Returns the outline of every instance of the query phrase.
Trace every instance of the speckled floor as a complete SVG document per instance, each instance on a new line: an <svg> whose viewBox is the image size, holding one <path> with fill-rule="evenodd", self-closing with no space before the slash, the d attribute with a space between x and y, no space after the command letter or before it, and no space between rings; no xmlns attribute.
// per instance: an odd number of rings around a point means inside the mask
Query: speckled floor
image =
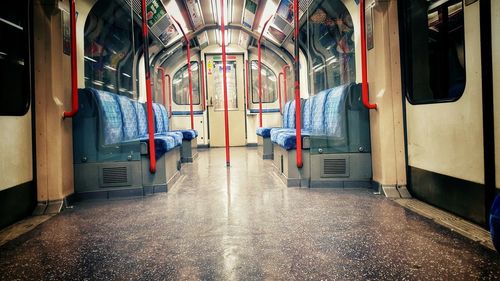
<svg viewBox="0 0 500 281"><path fill-rule="evenodd" d="M272 173L271 162L259 160L256 149L236 148L232 150L232 167L226 170L223 149L203 150L195 163L184 166L182 179L169 193L145 198L114 201L81 203L53 218L26 234L0 247L0 280L103 280L359 280L489 280L500 279L500 255L401 207L389 200L365 190L311 189L286 189Z"/></svg>

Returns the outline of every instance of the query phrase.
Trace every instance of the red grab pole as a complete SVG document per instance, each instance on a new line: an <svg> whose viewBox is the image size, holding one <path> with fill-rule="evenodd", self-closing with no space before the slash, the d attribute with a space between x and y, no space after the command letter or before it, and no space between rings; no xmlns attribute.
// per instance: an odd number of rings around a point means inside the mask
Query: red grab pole
<svg viewBox="0 0 500 281"><path fill-rule="evenodd" d="M250 94L249 89L249 63L247 59L246 62L246 92L247 110L251 109L250 108L250 97L249 99Z"/></svg>
<svg viewBox="0 0 500 281"><path fill-rule="evenodd" d="M148 41L149 43L148 34L148 30L146 14L146 0L142 0L141 3L142 25L143 46L144 62L145 69L146 87L147 108L149 144L150 171L152 173L156 173L155 141L154 143L154 120L152 104L152 95L150 79L149 54Z"/></svg>
<svg viewBox="0 0 500 281"><path fill-rule="evenodd" d="M301 125L301 111L300 96L299 57L299 24L299 9L298 0L294 0L294 22L295 26L294 35L295 39L294 44L294 54L295 56L294 61L295 95L296 117L296 164L298 168L302 168L303 164L302 157L302 148Z"/></svg>
<svg viewBox="0 0 500 281"><path fill-rule="evenodd" d="M281 114L283 113L282 110L282 101L281 84L281 79L280 79L283 74L281 71L278 76L278 89L279 105L280 112Z"/></svg>
<svg viewBox="0 0 500 281"><path fill-rule="evenodd" d="M168 112L170 118L172 115L172 91L171 82L171 78L169 74L164 75L168 78L169 97L169 110Z"/></svg>
<svg viewBox="0 0 500 281"><path fill-rule="evenodd" d="M226 159L226 166L230 166L229 132L228 109L227 85L226 61L225 35L224 11L224 0L220 0L221 8L221 29L222 51L223 75L223 81L224 103L224 110L225 132L225 137Z"/></svg>
<svg viewBox="0 0 500 281"><path fill-rule="evenodd" d="M76 17L75 0L70 0L70 25L71 47L71 78L72 100L72 110L68 112L67 111L63 112L63 118L71 117L75 116L78 111L79 104L78 103L78 92L77 69L77 63L76 58L77 54L76 47Z"/></svg>
<svg viewBox="0 0 500 281"><path fill-rule="evenodd" d="M360 5L360 20L361 46L362 68L362 101L364 106L368 109L377 109L377 104L371 104L369 101L369 91L367 79L367 49L366 42L365 19L365 7L364 0L360 0L359 7Z"/></svg>
<svg viewBox="0 0 500 281"><path fill-rule="evenodd" d="M204 62L202 59L201 64L201 96L203 103L203 111L205 111L206 107L205 87L204 72Z"/></svg>
<svg viewBox="0 0 500 281"><path fill-rule="evenodd" d="M263 124L262 111L262 96L261 67L261 40L267 25L272 18L272 16L268 18L264 24L263 28L258 40L258 75L259 95L259 124L261 128Z"/></svg>
<svg viewBox="0 0 500 281"><path fill-rule="evenodd" d="M173 17L171 18L176 22L180 29L186 42L187 46L187 64L188 72L189 88L190 108L191 129L195 130L194 129L194 121L193 108L193 104L192 99L193 101L192 92L192 85L190 56L190 42L183 29L179 22Z"/></svg>
<svg viewBox="0 0 500 281"><path fill-rule="evenodd" d="M162 85L162 95L163 105L165 106L167 105L166 102L165 84L165 72L164 68L160 67L157 67L157 69L160 73L161 71Z"/></svg>

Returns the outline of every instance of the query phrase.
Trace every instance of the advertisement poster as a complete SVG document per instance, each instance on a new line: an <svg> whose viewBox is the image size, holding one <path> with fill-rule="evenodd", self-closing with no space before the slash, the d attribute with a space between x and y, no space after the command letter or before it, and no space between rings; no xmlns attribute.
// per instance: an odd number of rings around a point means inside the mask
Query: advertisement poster
<svg viewBox="0 0 500 281"><path fill-rule="evenodd" d="M281 17L291 24L293 24L293 2L290 0L282 0L278 8L277 15Z"/></svg>

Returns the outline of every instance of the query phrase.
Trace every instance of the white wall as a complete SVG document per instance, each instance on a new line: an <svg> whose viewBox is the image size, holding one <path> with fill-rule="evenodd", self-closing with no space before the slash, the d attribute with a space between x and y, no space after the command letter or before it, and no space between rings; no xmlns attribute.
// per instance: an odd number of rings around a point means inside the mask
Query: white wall
<svg viewBox="0 0 500 281"><path fill-rule="evenodd" d="M2 174L0 177L0 191L33 180L32 145L31 116L31 109L23 116L18 117L12 116L0 116L0 144L0 170Z"/></svg>

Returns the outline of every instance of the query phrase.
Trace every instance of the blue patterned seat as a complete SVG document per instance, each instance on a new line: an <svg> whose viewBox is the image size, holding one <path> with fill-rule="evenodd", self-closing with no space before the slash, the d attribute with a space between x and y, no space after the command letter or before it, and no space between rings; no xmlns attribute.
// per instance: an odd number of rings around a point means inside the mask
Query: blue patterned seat
<svg viewBox="0 0 500 281"><path fill-rule="evenodd" d="M198 132L196 130L186 129L184 130L173 130L168 133L172 132L176 134L173 135L181 135L182 139L181 138L181 142L182 144L182 140L190 141L194 139L198 136ZM168 114L166 109L165 106L161 105L162 104L157 104L157 105L160 109L164 124L164 129L165 127L167 132L169 127L168 122Z"/></svg>
<svg viewBox="0 0 500 281"><path fill-rule="evenodd" d="M279 145L285 149L288 150L296 149L296 131L294 130L292 131L284 131L278 134L275 143ZM301 136L303 141L304 136L305 137L310 137L309 133L302 131L302 132Z"/></svg>
<svg viewBox="0 0 500 281"><path fill-rule="evenodd" d="M129 141L137 139L139 137L138 122L137 118L136 109L131 99L124 96L116 95L115 97L120 107L121 111L123 126L123 141Z"/></svg>
<svg viewBox="0 0 500 281"><path fill-rule="evenodd" d="M269 138L270 136L271 130L274 128L266 127L260 127L256 129L256 134L263 137L264 138Z"/></svg>
<svg viewBox="0 0 500 281"><path fill-rule="evenodd" d="M290 101L286 102L284 107L282 120L283 124L283 127L258 127L256 130L256 134L263 137L264 138L269 138L271 137L271 133L274 129L275 133L276 133L278 129L289 128L294 128L295 120L291 120L294 122L292 123L290 121L289 115L292 113L288 110L290 110L292 102L294 103L294 101ZM294 124L293 125L293 127L289 127L289 124ZM295 112L293 112L293 118L295 118ZM295 107L293 107L293 111L295 111Z"/></svg>
<svg viewBox="0 0 500 281"><path fill-rule="evenodd" d="M347 141L346 137L347 133L346 116L346 101L348 93L348 85L344 85L331 89L333 90L329 93L325 103L324 110L324 120L325 134L330 137L331 137L337 141L343 142Z"/></svg>
<svg viewBox="0 0 500 281"><path fill-rule="evenodd" d="M104 145L109 145L118 144L123 141L123 124L121 110L119 104L115 98L115 94L110 93L103 91L97 90L93 90L94 95L98 106L99 114L100 138L101 143Z"/></svg>

